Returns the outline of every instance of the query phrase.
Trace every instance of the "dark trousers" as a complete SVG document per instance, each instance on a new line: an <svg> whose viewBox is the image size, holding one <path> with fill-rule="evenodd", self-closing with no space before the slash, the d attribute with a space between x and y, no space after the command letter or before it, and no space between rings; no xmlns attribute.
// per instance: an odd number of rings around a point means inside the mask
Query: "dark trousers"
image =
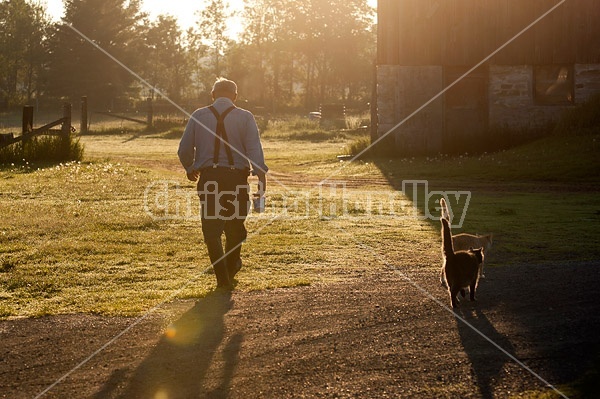
<svg viewBox="0 0 600 399"><path fill-rule="evenodd" d="M247 238L247 232L244 223L249 211L250 204L248 182L248 173L245 171L220 168L208 168L202 171L197 187L201 203L201 219L204 241L207 247L209 256L215 272L218 286L227 286L232 282L233 276L240 267L240 256L242 242ZM224 232L226 241L224 250L221 239Z"/></svg>

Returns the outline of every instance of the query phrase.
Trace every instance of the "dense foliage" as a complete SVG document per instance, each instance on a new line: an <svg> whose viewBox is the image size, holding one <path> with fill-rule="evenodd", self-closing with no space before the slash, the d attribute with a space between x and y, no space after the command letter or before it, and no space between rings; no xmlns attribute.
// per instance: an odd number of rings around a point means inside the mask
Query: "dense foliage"
<svg viewBox="0 0 600 399"><path fill-rule="evenodd" d="M175 102L206 101L212 83L217 76L226 76L240 82L243 99L272 111L280 111L290 107L310 108L326 102L344 102L348 104L363 104L369 101L375 46L374 10L363 0L247 0L245 8L237 20L244 24L243 34L234 40L224 34L233 14L225 0L210 0L196 13L197 25L184 32L173 17L164 16L151 20L141 10L141 0L65 0L65 12L60 23L51 23L42 3L20 0L0 1L0 109L20 106L27 103L49 104L58 100L68 100L78 104L80 96L87 95L93 108L120 109L130 108L146 96L158 97L162 94ZM136 75L154 87L148 87Z"/></svg>

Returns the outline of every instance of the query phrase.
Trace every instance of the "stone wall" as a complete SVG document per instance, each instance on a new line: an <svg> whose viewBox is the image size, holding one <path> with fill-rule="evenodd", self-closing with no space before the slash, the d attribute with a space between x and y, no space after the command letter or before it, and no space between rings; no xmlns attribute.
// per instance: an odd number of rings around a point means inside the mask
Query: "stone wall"
<svg viewBox="0 0 600 399"><path fill-rule="evenodd" d="M600 64L575 64L575 103L582 103L588 100L592 95L600 93Z"/></svg>
<svg viewBox="0 0 600 399"><path fill-rule="evenodd" d="M415 155L427 153L432 154L442 151L442 139L444 135L444 105L442 97L437 99L400 125L406 118L443 90L443 66L414 66L380 65L377 70L378 135L390 134L395 137L396 148L399 153ZM544 127L551 121L556 121L564 110L574 105L537 105L534 98L533 65L489 65L488 70L488 121L490 127L522 129ZM585 102L594 94L600 93L600 64L575 64L574 69L575 92L574 97L575 105Z"/></svg>
<svg viewBox="0 0 600 399"><path fill-rule="evenodd" d="M504 65L490 65L489 70L489 116L490 126L495 126L516 128L523 127L538 127L546 125L549 121L556 121L564 110L572 107L572 105L539 105L535 103L533 96L533 66L529 65L510 66ZM600 64L576 64L574 68L575 90L575 105L585 102L593 93L600 93Z"/></svg>
<svg viewBox="0 0 600 399"><path fill-rule="evenodd" d="M533 79L533 66L529 65L508 66L504 65L489 65L489 126L516 128L533 128L543 126L559 117L561 111L569 106L536 105L534 100Z"/></svg>
<svg viewBox="0 0 600 399"><path fill-rule="evenodd" d="M390 134L394 135L397 150L401 153L414 154L436 153L442 150L443 109L441 97L425 107L419 110L423 105L442 90L443 80L443 68L439 66L426 66L420 67L410 66L384 65L378 67L378 132L379 136ZM420 110L409 118L411 113Z"/></svg>

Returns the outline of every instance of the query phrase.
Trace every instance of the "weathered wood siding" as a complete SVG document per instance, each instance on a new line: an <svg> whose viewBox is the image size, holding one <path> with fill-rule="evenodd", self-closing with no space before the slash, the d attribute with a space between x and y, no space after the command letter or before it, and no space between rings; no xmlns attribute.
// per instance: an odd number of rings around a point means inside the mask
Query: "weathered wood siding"
<svg viewBox="0 0 600 399"><path fill-rule="evenodd" d="M542 126L560 115L561 110L585 101L592 95L600 92L600 0L567 0L525 32L518 34L561 1L557 0L378 0L378 60L377 77L378 135L393 134L398 150L405 153L433 153L441 151L471 151L470 143L477 143L497 127L523 128ZM545 93L545 88L536 82L536 70L548 68L567 68L571 90L564 103L555 104L543 103L543 96L536 99L536 93ZM447 87L457 78L511 40L516 34L516 39L507 45L484 64L414 116L402 123L406 117Z"/></svg>
<svg viewBox="0 0 600 399"><path fill-rule="evenodd" d="M474 65L503 45L527 26L560 2L559 0L378 0L378 65L446 65ZM600 0L568 0L521 35L492 58L491 63L501 65L514 65L572 63L586 64L600 63Z"/></svg>

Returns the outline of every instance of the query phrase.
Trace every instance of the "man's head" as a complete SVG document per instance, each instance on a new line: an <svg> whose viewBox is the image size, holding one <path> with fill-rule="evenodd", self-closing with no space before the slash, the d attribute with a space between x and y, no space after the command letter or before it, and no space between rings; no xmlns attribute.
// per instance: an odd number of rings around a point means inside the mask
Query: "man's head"
<svg viewBox="0 0 600 399"><path fill-rule="evenodd" d="M223 78L218 78L214 84L212 91L212 96L214 100L220 97L225 97L235 101L237 97L237 87L236 83L230 80Z"/></svg>

